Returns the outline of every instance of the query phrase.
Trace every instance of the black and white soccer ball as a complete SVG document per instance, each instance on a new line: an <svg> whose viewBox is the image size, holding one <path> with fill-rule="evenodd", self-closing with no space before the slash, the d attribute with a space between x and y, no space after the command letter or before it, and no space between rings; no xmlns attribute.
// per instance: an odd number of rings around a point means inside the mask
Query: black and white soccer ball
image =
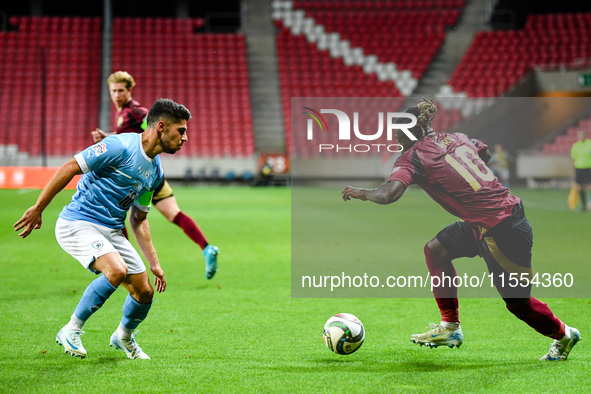
<svg viewBox="0 0 591 394"><path fill-rule="evenodd" d="M323 335L324 341L328 349L338 354L345 355L351 354L358 350L363 343L365 338L365 331L362 322L354 315L347 313L340 313L329 318L324 327Z"/></svg>

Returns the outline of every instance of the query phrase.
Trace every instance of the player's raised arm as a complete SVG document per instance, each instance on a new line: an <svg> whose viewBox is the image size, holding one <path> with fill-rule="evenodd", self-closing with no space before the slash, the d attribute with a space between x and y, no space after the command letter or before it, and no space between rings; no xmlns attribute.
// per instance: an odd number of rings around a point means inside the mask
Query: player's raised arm
<svg viewBox="0 0 591 394"><path fill-rule="evenodd" d="M94 129L96 130L91 131L91 135L95 144L101 141L106 137L110 135L114 135L116 133L108 133L98 128Z"/></svg>
<svg viewBox="0 0 591 394"><path fill-rule="evenodd" d="M131 208L130 213L130 224L136 241L149 265L151 271L155 278L155 285L158 292L163 292L166 288L166 281L164 273L161 267L151 239L150 229L147 218L147 212L142 210L134 204Z"/></svg>
<svg viewBox="0 0 591 394"><path fill-rule="evenodd" d="M377 188L373 189L357 188L350 186L345 187L342 192L342 197L345 202L352 198L364 201L370 201L379 204L389 204L395 202L402 196L406 189L405 185L399 181L389 181L384 183Z"/></svg>
<svg viewBox="0 0 591 394"><path fill-rule="evenodd" d="M44 188L41 193L35 205L29 208L20 219L13 226L16 232L24 228L24 230L18 235L22 238L26 238L34 229L40 229L42 224L42 213L56 195L72 180L75 175L82 174L82 170L76 160L72 158L58 169Z"/></svg>

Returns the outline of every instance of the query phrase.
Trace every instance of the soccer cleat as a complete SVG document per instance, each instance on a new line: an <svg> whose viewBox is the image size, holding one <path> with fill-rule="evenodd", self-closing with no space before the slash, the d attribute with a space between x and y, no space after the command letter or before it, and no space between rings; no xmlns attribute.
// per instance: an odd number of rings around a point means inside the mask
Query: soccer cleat
<svg viewBox="0 0 591 394"><path fill-rule="evenodd" d="M565 343L560 342L559 340L555 340L551 345L548 353L539 360L543 361L566 361L569 354L571 350L577 343L581 338L580 332L576 329L571 327L571 337L569 341Z"/></svg>
<svg viewBox="0 0 591 394"><path fill-rule="evenodd" d="M87 353L81 342L80 336L85 334L80 330L69 330L64 327L58 333L56 337L56 341L59 345L64 347L65 353L70 353L74 357L79 357L83 359L87 356Z"/></svg>
<svg viewBox="0 0 591 394"><path fill-rule="evenodd" d="M140 347L135 340L135 336L140 331L135 331L132 335L130 339L126 339L120 338L116 330L112 335L110 339L110 347L114 347L124 351L129 359L151 359Z"/></svg>
<svg viewBox="0 0 591 394"><path fill-rule="evenodd" d="M436 348L445 345L451 348L455 347L459 348L463 342L463 334L461 328L455 330L446 328L438 324L430 323L429 325L431 330L423 334L414 334L410 336L410 341L421 346L427 346L431 348Z"/></svg>
<svg viewBox="0 0 591 394"><path fill-rule="evenodd" d="M206 278L209 279L213 278L213 277L217 271L218 265L217 261L217 257L220 252L218 247L209 245L203 250L203 254L205 258L205 262Z"/></svg>

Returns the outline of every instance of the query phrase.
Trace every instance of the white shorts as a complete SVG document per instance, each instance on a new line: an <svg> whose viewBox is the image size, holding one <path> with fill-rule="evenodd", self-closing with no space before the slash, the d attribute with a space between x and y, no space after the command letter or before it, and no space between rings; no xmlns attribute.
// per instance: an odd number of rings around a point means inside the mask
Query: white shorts
<svg viewBox="0 0 591 394"><path fill-rule="evenodd" d="M87 269L96 274L101 273L89 267L97 258L108 253L116 252L120 254L128 268L128 274L137 274L146 271L145 266L141 258L130 242L126 239L121 230L117 230L85 221L68 221L58 217L55 230L56 238L62 249L76 259Z"/></svg>

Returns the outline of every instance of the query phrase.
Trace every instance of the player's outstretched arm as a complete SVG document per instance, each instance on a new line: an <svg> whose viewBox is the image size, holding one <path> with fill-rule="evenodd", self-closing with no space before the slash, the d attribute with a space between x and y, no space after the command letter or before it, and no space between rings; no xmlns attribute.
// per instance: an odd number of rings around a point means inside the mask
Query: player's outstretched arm
<svg viewBox="0 0 591 394"><path fill-rule="evenodd" d="M379 186L378 188L374 189L357 188L350 186L345 187L342 192L342 197L345 202L352 198L364 201L370 201L379 204L389 204L395 202L402 196L406 189L403 183L399 181L388 181Z"/></svg>
<svg viewBox="0 0 591 394"><path fill-rule="evenodd" d="M161 267L155 250L152 243L149 225L147 218L147 213L139 209L133 204L130 211L130 222L133 233L137 243L149 264L150 269L155 278L155 283L156 289L160 293L166 290L166 281L164 273Z"/></svg>
<svg viewBox="0 0 591 394"><path fill-rule="evenodd" d="M34 229L40 229L42 224L42 213L56 195L72 180L75 175L82 174L80 167L74 158L72 158L58 169L49 181L42 191L35 205L28 209L21 218L13 226L16 232L24 228L24 230L18 235L22 238L26 238Z"/></svg>

